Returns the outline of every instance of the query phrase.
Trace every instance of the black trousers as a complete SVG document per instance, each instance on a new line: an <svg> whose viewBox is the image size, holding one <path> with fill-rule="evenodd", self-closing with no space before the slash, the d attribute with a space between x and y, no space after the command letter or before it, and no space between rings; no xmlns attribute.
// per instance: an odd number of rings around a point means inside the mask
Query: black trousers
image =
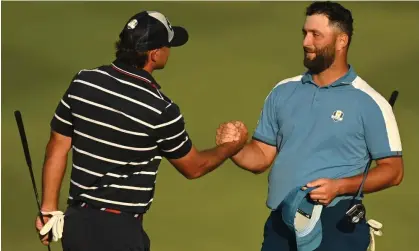
<svg viewBox="0 0 419 251"><path fill-rule="evenodd" d="M91 208L83 208L76 206L72 206L67 208L65 215L62 242L63 251L150 251L150 241L146 233L143 228L142 219L135 218L130 215L117 214L106 212Z"/></svg>

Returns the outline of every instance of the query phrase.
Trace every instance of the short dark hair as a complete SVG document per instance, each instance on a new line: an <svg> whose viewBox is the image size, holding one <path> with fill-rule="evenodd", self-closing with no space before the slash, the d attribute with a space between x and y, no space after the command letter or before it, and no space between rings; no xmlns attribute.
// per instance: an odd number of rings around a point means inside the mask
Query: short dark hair
<svg viewBox="0 0 419 251"><path fill-rule="evenodd" d="M347 34L349 38L348 43L348 47L351 42L352 37L353 33L353 20L352 16L351 11L347 9L340 4L335 2L327 1L318 1L320 2L315 2L308 6L306 10L306 16L310 16L316 14L322 14L328 17L329 21L334 25L335 25L345 33Z"/></svg>
<svg viewBox="0 0 419 251"><path fill-rule="evenodd" d="M124 46L122 41L118 40L115 44L115 48L116 50L115 55L117 59L126 64L132 66L136 68L143 68L147 62L148 58L148 52L138 52L133 49L129 49Z"/></svg>

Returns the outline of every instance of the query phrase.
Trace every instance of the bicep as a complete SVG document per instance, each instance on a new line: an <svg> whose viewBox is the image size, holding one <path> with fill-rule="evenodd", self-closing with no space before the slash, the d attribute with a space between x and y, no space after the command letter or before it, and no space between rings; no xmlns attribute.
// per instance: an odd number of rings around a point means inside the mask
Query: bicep
<svg viewBox="0 0 419 251"><path fill-rule="evenodd" d="M50 139L47 146L47 155L50 156L55 156L60 157L67 156L67 155L71 148L72 144L72 138L68 136L62 134L53 130L52 130L50 134Z"/></svg>
<svg viewBox="0 0 419 251"><path fill-rule="evenodd" d="M184 176L187 177L192 177L192 175L191 171L195 169L200 158L199 157L199 151L192 145L190 149L186 154L179 158L167 158L167 159L171 164L173 166Z"/></svg>
<svg viewBox="0 0 419 251"><path fill-rule="evenodd" d="M391 181L393 185L398 185L402 181L404 174L404 167L403 160L402 156L392 156L394 157L389 157L376 160L377 168L381 168L383 174L380 176L389 176L391 177Z"/></svg>
<svg viewBox="0 0 419 251"><path fill-rule="evenodd" d="M277 154L277 150L276 146L273 146L269 144L267 144L258 140L253 139L250 143L254 148L259 150L261 152L263 160L264 160L265 164L265 166L269 167L271 165L275 158Z"/></svg>
<svg viewBox="0 0 419 251"><path fill-rule="evenodd" d="M377 165L387 165L398 168L403 168L403 158L400 156L392 156L394 157L389 157L375 160L375 161Z"/></svg>

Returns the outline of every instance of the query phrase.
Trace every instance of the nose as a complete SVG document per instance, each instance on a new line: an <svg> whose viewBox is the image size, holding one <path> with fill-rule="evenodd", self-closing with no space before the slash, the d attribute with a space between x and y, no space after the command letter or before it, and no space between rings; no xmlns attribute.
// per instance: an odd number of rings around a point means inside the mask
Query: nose
<svg viewBox="0 0 419 251"><path fill-rule="evenodd" d="M312 45L312 39L310 35L309 34L308 32L304 37L303 42L303 47L311 47Z"/></svg>

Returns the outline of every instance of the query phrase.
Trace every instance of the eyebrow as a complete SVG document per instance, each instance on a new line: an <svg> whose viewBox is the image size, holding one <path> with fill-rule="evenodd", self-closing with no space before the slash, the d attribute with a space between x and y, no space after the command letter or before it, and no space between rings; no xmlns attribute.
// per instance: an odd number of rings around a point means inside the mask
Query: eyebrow
<svg viewBox="0 0 419 251"><path fill-rule="evenodd" d="M304 28L302 28L302 32L304 33L309 32L316 32L322 34L322 32L318 31L320 30L314 29L307 29L307 30Z"/></svg>

